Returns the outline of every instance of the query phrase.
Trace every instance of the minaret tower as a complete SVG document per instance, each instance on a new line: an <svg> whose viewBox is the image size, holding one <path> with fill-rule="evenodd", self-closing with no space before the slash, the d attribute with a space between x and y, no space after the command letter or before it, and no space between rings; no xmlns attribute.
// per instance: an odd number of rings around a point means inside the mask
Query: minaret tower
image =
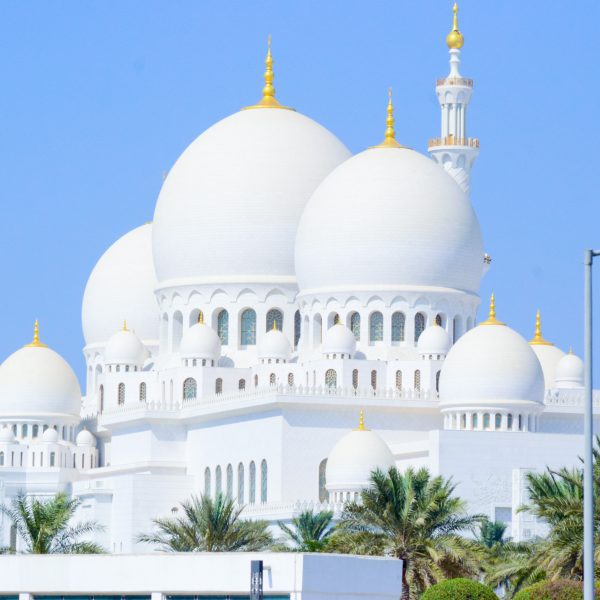
<svg viewBox="0 0 600 600"><path fill-rule="evenodd" d="M469 194L470 180L470 170L479 153L479 139L467 137L466 124L466 115L473 88L473 80L464 78L459 72L460 50L464 43L464 38L458 28L458 7L455 2L453 9L453 27L446 39L450 56L450 74L445 78L437 80L436 91L441 108L441 137L430 140L428 149L433 159L450 173L465 192Z"/></svg>

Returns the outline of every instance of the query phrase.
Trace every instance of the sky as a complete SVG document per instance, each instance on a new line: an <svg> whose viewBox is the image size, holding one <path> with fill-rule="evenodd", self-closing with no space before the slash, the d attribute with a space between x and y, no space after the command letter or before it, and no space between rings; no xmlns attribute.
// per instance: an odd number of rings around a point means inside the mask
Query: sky
<svg viewBox="0 0 600 600"><path fill-rule="evenodd" d="M388 86L393 86L397 137L405 145L425 153L428 138L439 135L439 113L434 80L449 73L445 37L451 26L451 2L444 0L304 0L203 2L199 0L68 0L4 1L0 5L0 204L2 211L0 242L1 314L0 361L31 339L33 320L39 318L43 340L65 357L81 377L84 373L81 301L88 275L106 248L127 231L151 219L163 176L190 142L211 124L260 98L267 35L273 36L277 98L326 126L355 153L381 140ZM476 80L468 117L468 135L480 138L481 152L472 172L472 201L480 221L485 247L494 261L481 286L483 318L491 291L495 292L498 317L529 339L533 334L535 311L541 308L544 336L563 349L582 353L583 305L583 249L600 245L597 143L600 138L600 79L598 75L600 4L594 0L461 1L459 26L466 40L461 57L461 74ZM595 297L600 308L600 262L598 258ZM600 313L594 335L600 352Z"/></svg>

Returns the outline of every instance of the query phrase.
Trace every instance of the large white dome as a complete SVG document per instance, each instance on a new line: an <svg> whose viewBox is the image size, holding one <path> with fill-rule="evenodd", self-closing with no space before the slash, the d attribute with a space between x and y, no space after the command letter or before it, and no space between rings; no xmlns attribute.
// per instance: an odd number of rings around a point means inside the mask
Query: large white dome
<svg viewBox="0 0 600 600"><path fill-rule="evenodd" d="M201 134L181 155L171 170L159 195L154 218L153 251L157 276L161 286L185 283L259 282L294 283L293 242L301 212L313 192L326 175L349 156L349 151L334 135L314 121L292 110L260 108L240 111L220 121Z"/></svg>
<svg viewBox="0 0 600 600"><path fill-rule="evenodd" d="M46 346L25 346L8 357L0 367L0 418L17 417L25 418L47 416L57 418L79 418L81 403L81 392L77 377L67 362L56 352Z"/></svg>
<svg viewBox="0 0 600 600"><path fill-rule="evenodd" d="M297 233L295 253L296 272L301 293L316 293L324 291L391 290L408 286L425 286L452 288L477 293L483 268L483 247L478 221L467 196L443 169L421 154L406 148L371 148L349 159L332 172L317 189L304 210Z"/></svg>
<svg viewBox="0 0 600 600"><path fill-rule="evenodd" d="M152 259L152 224L146 224L127 233L113 244L102 256L94 268L88 280L84 294L82 308L82 324L86 345L105 344L125 320L133 331L148 345L157 344L159 319L157 302L154 293L156 281Z"/></svg>
<svg viewBox="0 0 600 600"><path fill-rule="evenodd" d="M440 404L442 408L468 406L490 407L517 406L522 404L543 403L544 393L544 381L542 369L535 354L525 339L508 326L482 324L463 335L450 350L442 368L440 380Z"/></svg>
<svg viewBox="0 0 600 600"><path fill-rule="evenodd" d="M550 389L554 387L556 375L557 366L565 354L564 352L555 346L550 344L530 344L532 349L536 355L541 365L544 376L545 388Z"/></svg>

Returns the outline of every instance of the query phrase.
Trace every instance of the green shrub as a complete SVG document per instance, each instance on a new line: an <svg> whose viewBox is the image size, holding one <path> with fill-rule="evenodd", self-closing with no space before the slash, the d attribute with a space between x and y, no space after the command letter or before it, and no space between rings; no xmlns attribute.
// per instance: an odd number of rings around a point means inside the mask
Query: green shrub
<svg viewBox="0 0 600 600"><path fill-rule="evenodd" d="M514 600L583 600L583 585L581 581L564 580L547 581L543 581L532 585L522 590L514 596ZM595 597L600 600L600 591L597 586Z"/></svg>
<svg viewBox="0 0 600 600"><path fill-rule="evenodd" d="M476 581L460 578L443 581L427 589L421 597L421 600L498 600L496 594L488 587Z"/></svg>

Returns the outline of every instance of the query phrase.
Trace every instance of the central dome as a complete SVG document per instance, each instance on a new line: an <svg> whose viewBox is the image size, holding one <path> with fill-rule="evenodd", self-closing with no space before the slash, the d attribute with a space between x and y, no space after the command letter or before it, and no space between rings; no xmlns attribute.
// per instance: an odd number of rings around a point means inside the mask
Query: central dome
<svg viewBox="0 0 600 600"><path fill-rule="evenodd" d="M468 197L445 171L425 156L406 148L377 147L367 150L349 159L332 172L318 188L304 210L297 234L295 255L298 283L301 293L365 290L369 291L392 290L408 286L441 287L477 293L483 268L483 248L479 224Z"/></svg>
<svg viewBox="0 0 600 600"><path fill-rule="evenodd" d="M334 135L314 121L292 110L257 108L238 112L215 124L202 134L184 151L171 170L163 186L156 206L153 230L153 254L159 285L164 286L192 283L250 282L295 283L293 256L293 244L299 218L307 201L324 177L349 156L349 151Z"/></svg>

